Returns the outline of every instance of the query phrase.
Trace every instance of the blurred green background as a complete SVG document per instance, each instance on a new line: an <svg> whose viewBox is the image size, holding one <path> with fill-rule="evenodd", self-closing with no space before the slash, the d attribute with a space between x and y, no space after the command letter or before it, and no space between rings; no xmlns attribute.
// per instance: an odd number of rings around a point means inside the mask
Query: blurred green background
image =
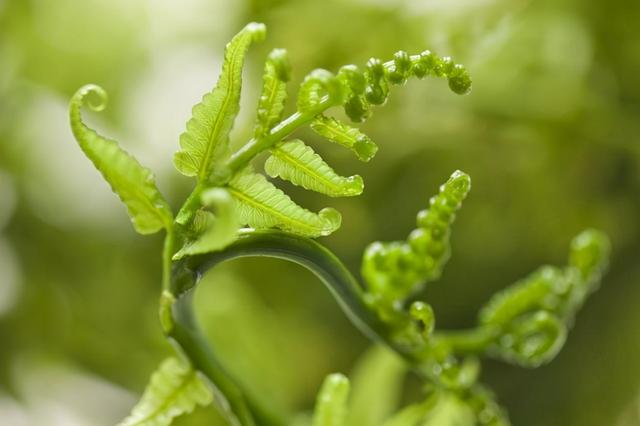
<svg viewBox="0 0 640 426"><path fill-rule="evenodd" d="M640 28L640 2L627 0L480 0L188 0L182 1L0 0L0 425L113 425L127 414L155 367L172 350L162 337L156 311L160 282L161 236L139 237L131 228L125 210L75 144L68 127L67 102L74 90L89 81L103 86L112 95L108 111L91 119L103 134L112 136L156 172L161 189L177 207L193 184L173 170L171 157L192 107L215 83L225 42L249 20L268 24L268 40L251 51L245 75L243 111L233 132L236 142L250 137L264 56L273 46L289 49L294 71L292 91L305 74L317 66L334 70L344 63L362 64L371 56L388 58L398 49L418 52L428 48L466 64L475 82L470 96L452 95L441 80L414 81L392 93L390 100L363 128L382 148L370 165L356 164L349 154L325 143L318 148L340 172L362 174L368 187L359 199L332 200L287 187L295 200L312 209L333 205L343 213L343 229L324 241L357 273L362 250L369 241L404 238L412 227L415 215L453 170L462 169L473 177L473 189L453 229L453 256L440 282L430 285L423 296L434 304L439 327L472 326L478 307L494 292L544 264L564 264L570 238L586 227L597 227L610 234L614 249L609 274L579 314L564 351L550 364L532 371L486 361L481 378L494 389L515 425L640 425ZM245 260L227 264L211 273L199 296L199 311L211 337L234 373L273 406L289 412L309 409L324 375L336 371L350 373L369 343L350 325L321 283L301 268L277 261ZM213 409L201 409L178 424L221 424ZM413 398L409 379L405 399ZM318 142L311 132L301 137Z"/></svg>

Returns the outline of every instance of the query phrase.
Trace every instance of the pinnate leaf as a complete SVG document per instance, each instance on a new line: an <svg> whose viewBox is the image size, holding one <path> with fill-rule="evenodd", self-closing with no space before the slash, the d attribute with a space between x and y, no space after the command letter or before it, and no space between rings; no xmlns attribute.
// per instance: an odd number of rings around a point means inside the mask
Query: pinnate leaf
<svg viewBox="0 0 640 426"><path fill-rule="evenodd" d="M150 234L171 226L172 220L172 214L169 206L160 193L156 186L153 174L149 169L141 166L135 158L119 147L117 142L105 138L89 127L82 120L81 109L87 96L94 95L98 97L99 103L95 104L88 103L92 109L98 111L105 107L107 99L107 93L101 87L94 85L86 85L79 89L72 98L70 104L70 120L72 131L83 152L93 163L123 202L127 207L129 215L136 231L142 234Z"/></svg>

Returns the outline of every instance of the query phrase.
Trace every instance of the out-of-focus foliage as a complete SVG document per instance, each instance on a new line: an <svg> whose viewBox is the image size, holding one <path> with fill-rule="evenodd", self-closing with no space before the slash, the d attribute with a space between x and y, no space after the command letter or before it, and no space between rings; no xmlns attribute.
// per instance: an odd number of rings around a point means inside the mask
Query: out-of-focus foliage
<svg viewBox="0 0 640 426"><path fill-rule="evenodd" d="M77 150L67 124L66 104L76 87L93 80L111 92L113 102L100 123L132 153L158 174L158 185L173 203L187 193L188 179L170 177L170 160L191 107L216 81L217 61L211 61L235 31L249 21L267 22L272 45L289 48L295 84L316 65L332 70L347 62L364 63L370 56L387 57L397 50L446 52L467 66L474 78L474 90L468 97L452 97L436 82L411 83L389 100L384 113L362 127L372 139L392 148L379 152L375 162L357 169L348 152L326 144L318 150L338 170L354 170L368 182L362 198L334 201L344 217L342 231L324 241L357 271L362 248L371 240L393 240L412 229L414 214L445 175L459 168L473 176L475 188L452 236L452 259L438 284L419 296L430 301L443 327L470 326L487 297L543 263L562 263L567 242L582 228L597 227L612 237L612 261L600 291L585 304L564 349L552 364L530 372L496 364L486 366L482 378L495 389L515 425L572 425L633 424L640 379L638 325L640 224L640 32L640 3L625 1L530 1L302 0L105 2L61 0L0 1L0 340L0 418L13 425L112 425L124 417L154 367L170 352L162 339L156 311L160 271L160 239L139 239L130 229L118 201ZM333 371L348 373L367 343L348 323L314 277L294 266L260 260L233 262L214 272L202 290L199 309L213 341L232 370L262 398L285 411L310 409L324 376ZM212 409L198 409L177 424L222 424ZM253 136L251 108L243 108L233 131L240 140ZM260 46L248 59L248 74L258 81L266 51ZM390 384L388 398L412 402L417 390L409 378L401 395ZM289 191L302 204L318 209L322 200L292 186ZM246 85L244 102L254 106L261 88ZM311 143L317 137L310 131L300 136ZM84 400L101 400L99 408Z"/></svg>

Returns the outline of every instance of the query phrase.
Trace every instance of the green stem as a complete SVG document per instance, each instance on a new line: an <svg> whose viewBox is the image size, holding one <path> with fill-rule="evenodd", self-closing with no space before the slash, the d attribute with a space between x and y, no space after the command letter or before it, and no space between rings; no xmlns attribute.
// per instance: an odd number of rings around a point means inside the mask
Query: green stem
<svg viewBox="0 0 640 426"><path fill-rule="evenodd" d="M253 138L232 155L226 164L226 171L232 176L247 165L255 156L268 149L282 140L298 128L314 119L319 114L334 105L327 96L321 100L316 109L310 112L303 113L297 112L291 115L272 128L268 134L260 138Z"/></svg>
<svg viewBox="0 0 640 426"><path fill-rule="evenodd" d="M174 243L175 238L174 229L172 225L167 228L166 234L164 242L162 258L163 267L162 272L162 289L167 291L170 287L171 277L171 259L173 255Z"/></svg>
<svg viewBox="0 0 640 426"><path fill-rule="evenodd" d="M457 355L474 355L484 353L489 345L494 342L500 332L499 328L492 326L479 326L474 328L465 330L443 330L435 332L433 337L435 341L442 341L451 351Z"/></svg>
<svg viewBox="0 0 640 426"><path fill-rule="evenodd" d="M272 257L286 260L302 265L318 276L335 297L342 308L354 324L370 338L394 346L386 327L366 305L363 301L363 292L356 280L338 258L327 249L313 240L277 231L251 231L242 233L237 241L223 251L188 257L174 263L172 270L170 289L172 295L171 326L166 331L197 369L205 374L227 399L227 404L233 414L231 418L239 422L241 426L262 425L283 425L283 421L274 418L249 395L243 393L218 360L195 321L193 303L193 291L201 278L208 270L225 261L245 257Z"/></svg>

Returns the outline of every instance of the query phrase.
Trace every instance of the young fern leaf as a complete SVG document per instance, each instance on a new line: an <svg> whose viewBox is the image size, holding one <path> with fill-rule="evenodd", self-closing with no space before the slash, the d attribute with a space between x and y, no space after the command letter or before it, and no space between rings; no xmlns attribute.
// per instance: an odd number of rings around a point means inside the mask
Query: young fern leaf
<svg viewBox="0 0 640 426"><path fill-rule="evenodd" d="M263 88L258 104L257 117L254 135L256 139L262 137L271 130L271 128L281 120L284 111L284 107L287 97L286 83L290 80L291 69L286 49L274 49L268 56L265 65L263 81Z"/></svg>
<svg viewBox="0 0 640 426"><path fill-rule="evenodd" d="M343 123L332 117L328 117L320 114L310 125L311 129L319 135L324 137L330 141L343 146L354 152L359 160L366 162L370 161L375 155L378 149L377 145L367 136L355 128Z"/></svg>
<svg viewBox="0 0 640 426"><path fill-rule="evenodd" d="M325 379L320 391L318 394L314 411L313 422L313 426L347 426L346 420L347 418L347 400L349 393L349 381L343 374L331 374Z"/></svg>
<svg viewBox="0 0 640 426"><path fill-rule="evenodd" d="M205 383L198 377L197 372L174 358L169 358L164 361L156 372L152 375L151 380L140 401L133 409L131 415L117 426L169 426L175 417L192 412L196 406L208 406L213 400L212 393Z"/></svg>
<svg viewBox="0 0 640 426"><path fill-rule="evenodd" d="M388 97L390 85L403 85L411 77L423 78L428 75L447 78L451 90L458 94L465 94L471 89L471 80L463 65L455 64L450 57L439 58L428 50L418 55L410 55L403 51L396 52L393 60L384 63L376 58L370 58L363 72L356 65L347 65L341 68L338 74L338 79L344 88L339 99L344 108L347 115L354 122L363 122L371 116L371 105L384 105Z"/></svg>
<svg viewBox="0 0 640 426"><path fill-rule="evenodd" d="M493 296L480 312L479 321L482 326L496 327L499 331L495 342L489 350L494 356L528 367L534 367L553 359L565 342L568 329L577 311L581 307L589 293L595 289L607 264L610 247L608 239L600 232L593 230L586 230L572 240L569 258L569 265L563 269L547 266L541 268L522 280Z"/></svg>
<svg viewBox="0 0 640 426"><path fill-rule="evenodd" d="M339 228L341 221L340 213L331 208L325 208L317 214L300 207L279 189L266 180L265 176L249 171L245 171L232 179L229 184L229 191L236 201L236 209L240 222L257 229L276 227L300 235L310 237L327 236Z"/></svg>
<svg viewBox="0 0 640 426"><path fill-rule="evenodd" d="M195 219L193 225L193 232L197 237L193 240L189 241L173 256L173 260L178 260L185 256L217 251L221 250L230 244L235 240L239 226L238 219L234 207L234 201L228 191L222 188L212 188L202 193L201 198L204 207L210 209L214 209L215 215L208 211L200 210L196 213Z"/></svg>
<svg viewBox="0 0 640 426"><path fill-rule="evenodd" d="M83 152L92 162L126 206L134 227L140 234L149 234L154 233L164 228L171 228L173 219L171 209L157 188L153 174L150 170L140 165L137 160L121 148L115 141L106 139L85 124L82 119L81 110L86 97L92 94L98 97L98 104L88 103L89 107L98 112L106 106L107 94L101 87L94 85L86 85L79 89L71 99L69 112L72 131Z"/></svg>
<svg viewBox="0 0 640 426"><path fill-rule="evenodd" d="M455 213L460 207L470 188L470 176L460 171L455 171L447 182L441 186L439 194L430 199L430 208L418 213L417 220L418 228L411 232L407 242L399 241L387 243L376 242L368 246L363 256L362 273L372 295L383 304L393 305L397 301L401 301L419 288L421 284L438 278L450 254L449 240L450 228L455 218Z"/></svg>
<svg viewBox="0 0 640 426"><path fill-rule="evenodd" d="M199 181L206 181L210 176L215 165L228 154L228 138L239 110L239 105L242 82L242 72L245 54L252 43L262 41L267 33L264 24L250 23L241 30L227 45L225 50L223 67L217 85L212 92L205 94L200 103L193 107L192 118L187 122L186 130L180 137L180 151L175 154L174 163L178 171L187 176L197 176Z"/></svg>
<svg viewBox="0 0 640 426"><path fill-rule="evenodd" d="M298 140L294 140L280 143L271 151L271 155L265 163L265 172L272 177L279 177L305 189L325 194L332 197L353 196L360 195L365 187L362 178L357 175L345 177L339 175L309 146Z"/></svg>
<svg viewBox="0 0 640 426"><path fill-rule="evenodd" d="M322 69L315 69L305 77L301 85L298 93L297 106L299 112L309 114L319 113L325 109L333 105L340 105L344 100L345 88L337 77L329 71Z"/></svg>

